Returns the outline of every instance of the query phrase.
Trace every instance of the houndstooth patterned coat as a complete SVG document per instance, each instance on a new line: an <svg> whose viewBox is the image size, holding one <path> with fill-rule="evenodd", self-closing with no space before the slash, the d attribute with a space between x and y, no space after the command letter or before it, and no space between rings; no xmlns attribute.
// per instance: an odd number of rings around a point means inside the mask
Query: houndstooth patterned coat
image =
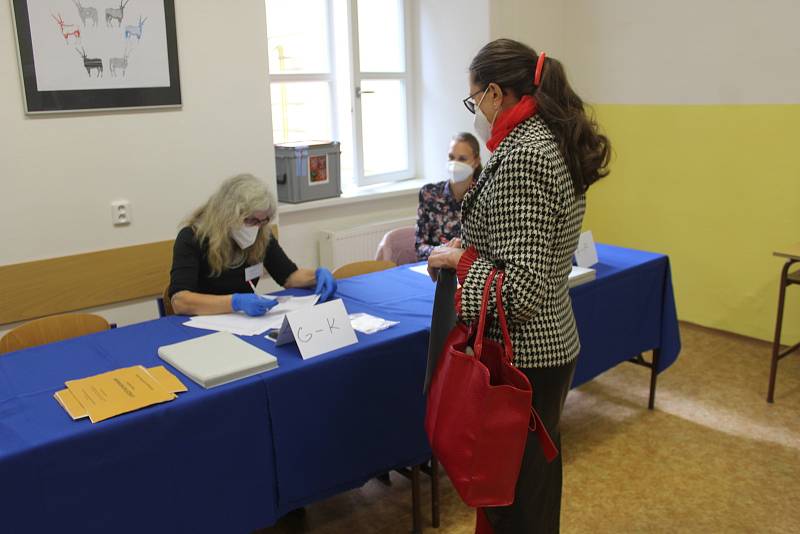
<svg viewBox="0 0 800 534"><path fill-rule="evenodd" d="M517 126L498 146L475 185L465 196L462 205L462 229L464 246L475 246L479 255L469 268L461 289L461 319L467 321L476 320L480 312L483 287L493 265L504 266L503 298L517 367L550 367L564 365L577 357L580 345L568 290L568 280L585 210L585 194L576 195L569 171L552 133L540 117L534 116ZM488 334L492 339L501 340L502 336L496 317L494 289L489 304L494 316Z"/></svg>

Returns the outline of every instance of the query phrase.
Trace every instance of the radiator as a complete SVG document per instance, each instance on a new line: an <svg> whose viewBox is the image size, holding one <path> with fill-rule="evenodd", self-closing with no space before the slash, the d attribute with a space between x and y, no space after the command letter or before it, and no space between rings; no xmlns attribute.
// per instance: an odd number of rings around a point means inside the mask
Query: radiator
<svg viewBox="0 0 800 534"><path fill-rule="evenodd" d="M332 270L349 263L358 261L371 260L375 258L377 248L384 235L390 230L407 226L413 226L417 223L415 218L411 217L367 224L352 228L337 230L322 230L319 239L320 265Z"/></svg>

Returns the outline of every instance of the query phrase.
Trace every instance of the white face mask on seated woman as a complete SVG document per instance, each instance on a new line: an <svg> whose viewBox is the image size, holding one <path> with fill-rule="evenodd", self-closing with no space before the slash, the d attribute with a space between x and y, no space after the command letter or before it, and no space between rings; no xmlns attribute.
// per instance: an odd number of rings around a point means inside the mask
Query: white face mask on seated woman
<svg viewBox="0 0 800 534"><path fill-rule="evenodd" d="M256 241L260 226L256 225L253 226L243 225L231 231L231 236L233 239L239 246L243 250L251 246Z"/></svg>
<svg viewBox="0 0 800 534"><path fill-rule="evenodd" d="M459 161L448 161L447 166L448 178L454 183L460 183L468 180L474 172L474 168L465 162Z"/></svg>

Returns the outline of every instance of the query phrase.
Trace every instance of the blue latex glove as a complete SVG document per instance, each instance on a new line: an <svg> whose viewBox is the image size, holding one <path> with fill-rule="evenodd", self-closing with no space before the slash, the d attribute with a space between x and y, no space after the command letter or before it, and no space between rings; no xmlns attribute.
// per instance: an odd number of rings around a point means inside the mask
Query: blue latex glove
<svg viewBox="0 0 800 534"><path fill-rule="evenodd" d="M259 316L263 315L269 310L278 304L277 298L276 300L262 298L258 295L250 293L238 293L232 295L232 307L234 311L242 311L251 316Z"/></svg>
<svg viewBox="0 0 800 534"><path fill-rule="evenodd" d="M337 289L337 283L331 272L324 268L321 267L315 270L316 284L315 293L320 295L319 302L324 302L328 300L333 296Z"/></svg>

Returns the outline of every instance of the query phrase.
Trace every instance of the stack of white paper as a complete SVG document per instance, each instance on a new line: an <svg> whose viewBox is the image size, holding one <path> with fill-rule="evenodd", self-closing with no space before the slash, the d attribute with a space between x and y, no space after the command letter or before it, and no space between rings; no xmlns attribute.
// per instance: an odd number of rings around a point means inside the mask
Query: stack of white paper
<svg viewBox="0 0 800 534"><path fill-rule="evenodd" d="M279 303L263 316L251 317L243 313L234 313L198 316L193 317L183 324L191 327L249 336L261 334L267 330L281 327L285 314L306 307L312 306L317 303L319 296L315 294L303 297L293 296L285 296L275 297L268 295L261 295L262 298L277 299Z"/></svg>
<svg viewBox="0 0 800 534"><path fill-rule="evenodd" d="M263 372L278 367L278 362L274 356L226 332L219 332L175 344L159 347L158 356L204 388L210 388Z"/></svg>
<svg viewBox="0 0 800 534"><path fill-rule="evenodd" d="M568 287L572 288L596 279L596 271L591 268L573 266L568 279Z"/></svg>

